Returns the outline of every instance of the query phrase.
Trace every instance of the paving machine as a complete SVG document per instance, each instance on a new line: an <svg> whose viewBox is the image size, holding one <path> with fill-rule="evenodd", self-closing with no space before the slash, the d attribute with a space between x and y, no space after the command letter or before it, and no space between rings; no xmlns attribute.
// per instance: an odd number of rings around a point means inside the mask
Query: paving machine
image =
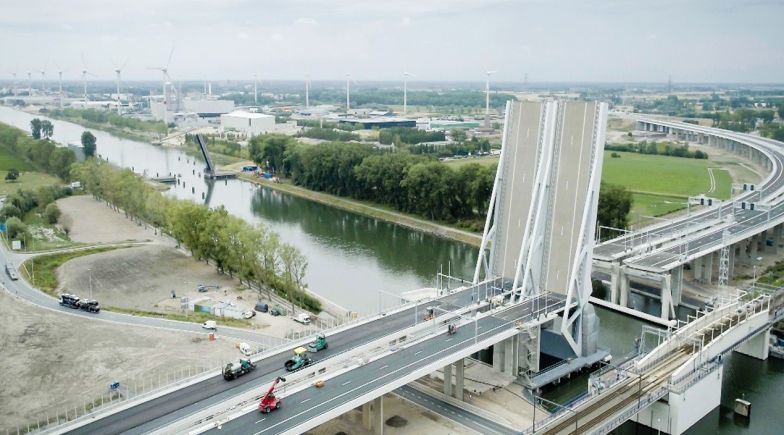
<svg viewBox="0 0 784 435"><path fill-rule="evenodd" d="M303 367L312 363L312 359L308 355L306 347L299 347L294 350L294 357L286 361L284 365L285 369L290 372L297 370Z"/></svg>

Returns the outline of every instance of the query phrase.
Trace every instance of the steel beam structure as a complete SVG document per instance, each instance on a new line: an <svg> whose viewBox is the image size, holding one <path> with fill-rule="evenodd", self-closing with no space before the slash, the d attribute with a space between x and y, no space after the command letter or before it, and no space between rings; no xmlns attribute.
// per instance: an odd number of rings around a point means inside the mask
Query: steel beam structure
<svg viewBox="0 0 784 435"><path fill-rule="evenodd" d="M507 288L512 290L515 301L547 291L566 295L568 303L576 302L578 308L567 315L561 325L561 331L577 356L582 354L580 317L591 292L590 273L606 125L607 106L604 102L511 102L507 104L501 155L474 276L475 282L491 277L502 277Z"/></svg>

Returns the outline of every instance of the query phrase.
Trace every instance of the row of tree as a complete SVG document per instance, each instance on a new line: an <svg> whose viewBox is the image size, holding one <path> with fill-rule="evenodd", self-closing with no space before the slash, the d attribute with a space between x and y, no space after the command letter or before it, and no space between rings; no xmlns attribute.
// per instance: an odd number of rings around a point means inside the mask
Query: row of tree
<svg viewBox="0 0 784 435"><path fill-rule="evenodd" d="M315 312L321 311L320 302L303 290L307 260L295 247L280 241L279 236L264 225L252 226L239 218L232 216L223 208L212 209L194 202L165 197L130 170L120 170L105 162L93 158L83 162L75 164L72 171L74 178L80 180L87 191L123 212L130 218L150 223L161 228L190 250L195 259L211 261L219 270L267 292L272 290L294 303Z"/></svg>
<svg viewBox="0 0 784 435"><path fill-rule="evenodd" d="M669 142L662 142L660 143L643 141L639 143L615 144L605 144L605 150L612 151L628 152L652 155L660 155L699 159L709 159L708 154L700 150L690 151L687 145L680 145Z"/></svg>
<svg viewBox="0 0 784 435"><path fill-rule="evenodd" d="M401 211L417 214L429 219L450 222L458 222L472 230L481 230L482 217L486 214L494 181L496 166L483 166L476 163L470 163L455 169L430 157L401 152L390 153L378 151L367 145L356 143L327 143L314 146L303 144L290 137L271 134L254 137L249 144L251 158L261 167L291 179L293 183L310 189L384 204ZM627 217L632 205L632 195L621 186L602 185L598 219L599 225L626 228Z"/></svg>
<svg viewBox="0 0 784 435"><path fill-rule="evenodd" d="M326 128L314 127L305 129L297 136L332 141L359 141L360 139L359 134L339 130L332 128Z"/></svg>
<svg viewBox="0 0 784 435"><path fill-rule="evenodd" d="M430 219L445 221L473 220L485 213L495 175L495 168L471 164L454 169L433 159L404 152L388 153L378 151L364 144L332 142L313 146L300 143L291 138L278 135L262 135L253 139L250 144L251 156L258 165L289 178L296 184L314 190L371 201L391 206L401 211L418 214Z"/></svg>
<svg viewBox="0 0 784 435"><path fill-rule="evenodd" d="M0 124L0 146L6 151L25 160L40 170L57 176L64 180L68 179L70 166L75 160L74 152L65 147L58 147L51 141L44 139L40 140L30 137L23 131L14 127L3 124Z"/></svg>
<svg viewBox="0 0 784 435"><path fill-rule="evenodd" d="M413 128L403 127L397 127L395 128L387 128L379 130L379 142L382 144L393 144L397 145L406 144L416 144L424 142L434 142L447 140L443 131L427 131Z"/></svg>
<svg viewBox="0 0 784 435"><path fill-rule="evenodd" d="M131 117L120 115L114 112L105 110L87 109L81 110L66 108L64 109L56 109L51 111L51 115L55 117L62 117L74 119L79 119L98 124L108 124L120 128L127 128L131 130L144 131L163 134L167 133L167 127L162 121L146 121Z"/></svg>
<svg viewBox="0 0 784 435"><path fill-rule="evenodd" d="M53 124L47 120L40 120L39 118L35 118L30 122L31 128L31 133L33 138L37 140L44 139L49 139L53 136L54 128Z"/></svg>

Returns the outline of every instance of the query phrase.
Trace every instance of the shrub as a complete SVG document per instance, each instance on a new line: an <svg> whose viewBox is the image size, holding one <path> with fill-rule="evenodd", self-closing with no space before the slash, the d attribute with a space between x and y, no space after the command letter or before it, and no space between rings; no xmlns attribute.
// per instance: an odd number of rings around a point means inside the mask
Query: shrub
<svg viewBox="0 0 784 435"><path fill-rule="evenodd" d="M11 239L17 239L22 236L26 233L27 229L26 225L17 217L10 217L6 222L6 229L10 240Z"/></svg>
<svg viewBox="0 0 784 435"><path fill-rule="evenodd" d="M50 203L45 207L44 215L46 219L49 224L56 224L61 214L61 212L55 203Z"/></svg>

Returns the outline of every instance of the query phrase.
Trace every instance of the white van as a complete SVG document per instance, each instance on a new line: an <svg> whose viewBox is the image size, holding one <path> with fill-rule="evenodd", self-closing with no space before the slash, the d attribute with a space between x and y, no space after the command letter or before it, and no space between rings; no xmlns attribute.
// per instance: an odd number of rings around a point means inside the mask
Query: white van
<svg viewBox="0 0 784 435"><path fill-rule="evenodd" d="M251 347L247 343L243 342L239 344L239 349L244 355L249 356L253 353Z"/></svg>
<svg viewBox="0 0 784 435"><path fill-rule="evenodd" d="M208 320L203 323L202 328L210 330L216 330L217 328L216 322L213 320Z"/></svg>
<svg viewBox="0 0 784 435"><path fill-rule="evenodd" d="M298 322L305 325L309 324L311 321L309 315L306 313L301 313L296 316L293 319Z"/></svg>

